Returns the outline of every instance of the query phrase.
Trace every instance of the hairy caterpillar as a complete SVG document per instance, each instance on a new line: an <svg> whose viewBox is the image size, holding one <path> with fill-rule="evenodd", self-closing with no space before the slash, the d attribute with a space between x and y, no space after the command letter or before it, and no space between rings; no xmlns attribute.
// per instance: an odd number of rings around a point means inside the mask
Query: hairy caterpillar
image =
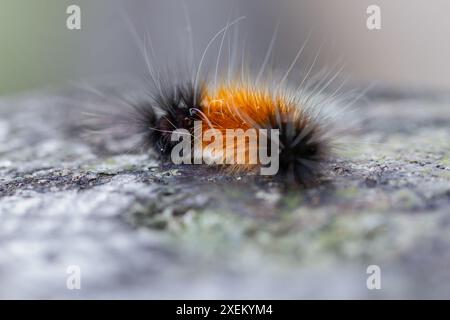
<svg viewBox="0 0 450 320"><path fill-rule="evenodd" d="M198 158L213 160L205 163L220 164L229 174L255 171L263 165L259 159L255 162L249 162L250 154L255 153L256 149L266 148L269 154L277 153L279 170L275 173L289 181L294 181L306 185L314 183L321 174L323 166L333 154L335 132L332 117L322 110L335 100L337 90L331 94L323 94L324 90L336 76L319 78L318 82L306 81L313 65L312 64L300 84L294 89L285 83L288 75L303 50L304 44L285 74L279 79L263 79L266 58L257 76L253 78L241 70L240 75L233 74L228 70L228 77L222 77L218 80L218 61L216 66L214 78L200 75L203 59L211 43L222 35L218 60L227 28L241 19L237 19L218 32L208 44L197 67L196 72L184 77L169 75L164 76L150 61L147 45L149 38L145 38L142 49L152 81L152 86L148 101L130 104L132 112L120 112L102 124L104 129L118 124L126 124L128 133L132 132L141 136L141 145L154 150L163 161L170 161L175 147L180 142L173 138L175 132L182 131L191 136L200 141L203 150L207 149L212 140L196 136L196 122L201 122L202 131L213 129L226 136L228 130L241 130L245 132L250 129L266 130L268 141L263 145L260 135L255 145L244 139L244 144L237 147L222 146L213 153L193 152L190 156L194 164ZM236 156L243 154L245 161L237 163L226 162L229 154ZM270 133L273 129L277 131L278 140L274 146ZM272 40L267 55L273 44Z"/></svg>

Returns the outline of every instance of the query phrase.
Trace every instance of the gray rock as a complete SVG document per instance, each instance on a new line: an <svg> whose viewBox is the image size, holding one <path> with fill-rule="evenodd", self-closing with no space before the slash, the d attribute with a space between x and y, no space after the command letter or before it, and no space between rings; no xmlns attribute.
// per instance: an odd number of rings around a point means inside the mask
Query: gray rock
<svg viewBox="0 0 450 320"><path fill-rule="evenodd" d="M0 100L0 298L442 298L450 295L450 99L446 96L415 95L396 98L395 94L373 93L369 103L357 107L357 114L363 115L360 128L329 166L321 184L311 189L293 188L286 190L278 183L252 176L230 177L217 170L200 166L162 167L153 155L145 153L128 153L129 141L84 136L78 115L84 106L108 103L104 99L76 91L34 93ZM370 265L381 266L382 290L368 290L366 268ZM68 267L73 265L81 267L81 290L69 290L66 286Z"/></svg>

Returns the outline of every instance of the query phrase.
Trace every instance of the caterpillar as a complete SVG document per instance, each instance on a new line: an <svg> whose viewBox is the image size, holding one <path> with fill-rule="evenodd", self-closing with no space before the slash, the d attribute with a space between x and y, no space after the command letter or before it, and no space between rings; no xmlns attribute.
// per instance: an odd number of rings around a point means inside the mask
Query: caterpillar
<svg viewBox="0 0 450 320"><path fill-rule="evenodd" d="M293 182L307 186L315 183L322 174L324 166L334 154L335 144L335 131L332 117L323 109L334 101L336 92L328 95L324 93L324 89L335 77L319 79L317 83L304 81L311 70L312 65L302 82L294 89L285 83L288 75L304 47L304 44L282 79L263 79L262 73L266 60L257 76L246 75L241 67L240 74L229 75L218 79L217 66L214 78L200 75L203 59L211 43L222 34L222 46L225 32L237 19L218 32L211 40L205 50L196 71L184 76L168 72L166 77L150 63L147 46L144 41L144 51L147 65L152 81L148 100L140 103L131 103L131 112L122 112L114 116L114 121L108 121L106 127L124 123L132 129L126 131L141 136L140 144L146 149L153 149L163 162L170 162L179 145L180 132L192 138L188 145L194 148L194 144L199 145L201 150L190 151L186 158L186 149L183 156L190 164L214 165L224 169L227 174L258 172L265 164L260 157L250 162L250 155L260 154L263 148L268 155L276 155L277 167L274 175L286 181ZM198 131L205 132L210 130L226 138L229 131L247 132L251 129L265 133L257 136L253 144L249 139L255 136L243 135L243 144L218 144L214 150L210 148L212 138L206 139ZM236 162L236 158L242 159Z"/></svg>

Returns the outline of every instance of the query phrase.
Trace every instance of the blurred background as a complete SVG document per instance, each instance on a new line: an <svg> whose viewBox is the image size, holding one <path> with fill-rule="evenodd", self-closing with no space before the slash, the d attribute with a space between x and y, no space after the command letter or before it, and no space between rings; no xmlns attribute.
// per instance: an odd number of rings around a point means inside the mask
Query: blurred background
<svg viewBox="0 0 450 320"><path fill-rule="evenodd" d="M195 54L198 59L207 43L216 32L226 25L227 20L242 16L247 18L237 25L240 40L237 46L243 46L244 40L248 63L251 67L261 65L275 27L279 21L280 25L274 49L274 65L286 69L311 31L313 35L299 64L310 63L321 43L325 43L318 62L319 67L341 60L346 64L345 73L350 75L352 83L363 84L374 83L386 86L439 90L450 89L450 60L450 43L448 39L450 32L450 2L446 0L345 0L341 1L323 0L254 0L232 1L205 0L45 0L35 1L23 0L0 0L1 5L0 16L0 95L44 87L50 85L60 85L72 80L106 78L145 72L145 63L125 21L129 19L141 35L146 28L151 35L155 50L156 62L161 66L182 62L188 54L189 42L185 11L181 5L185 2L192 25ZM81 30L67 30L66 25L66 8L73 3L81 7ZM381 8L381 30L368 30L366 26L367 6L375 4ZM207 59L211 63L217 56L218 40Z"/></svg>

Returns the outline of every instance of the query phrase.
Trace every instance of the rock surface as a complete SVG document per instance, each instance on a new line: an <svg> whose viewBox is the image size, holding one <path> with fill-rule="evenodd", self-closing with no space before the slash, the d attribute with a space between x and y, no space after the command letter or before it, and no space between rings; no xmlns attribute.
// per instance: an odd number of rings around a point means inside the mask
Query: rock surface
<svg viewBox="0 0 450 320"><path fill-rule="evenodd" d="M360 129L329 166L321 184L311 189L284 189L273 181L259 181L253 176L229 177L220 172L200 166L161 167L155 157L148 154L126 152L127 141L87 140L78 126L76 114L84 105L106 103L103 99L75 91L36 93L0 99L0 298L449 298L450 292L450 99L447 95L404 94L380 91L371 92L368 102L356 106L362 117ZM381 269L381 290L367 290L368 265L378 265ZM81 290L69 290L66 286L68 266L81 267Z"/></svg>

